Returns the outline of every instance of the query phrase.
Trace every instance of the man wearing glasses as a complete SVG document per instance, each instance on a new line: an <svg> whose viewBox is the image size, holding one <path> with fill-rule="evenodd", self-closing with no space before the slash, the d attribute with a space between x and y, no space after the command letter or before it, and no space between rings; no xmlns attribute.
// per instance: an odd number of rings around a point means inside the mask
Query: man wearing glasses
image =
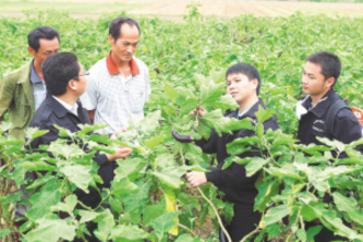
<svg viewBox="0 0 363 242"><path fill-rule="evenodd" d="M43 72L41 66L44 61L51 55L58 52L60 45L60 40L58 32L49 27L40 27L31 31L28 35L28 51L33 58L31 61L18 69L12 72L0 81L0 120L7 111L9 114L9 120L11 124L10 133L11 136L17 138L24 138L24 130L30 122L36 109L38 108L46 96L46 91Z"/></svg>
<svg viewBox="0 0 363 242"><path fill-rule="evenodd" d="M144 105L150 94L149 74L148 69L144 62L134 56L140 36L140 29L139 25L135 20L125 17L118 17L112 21L109 27L109 32L108 41L112 47L107 57L102 59L92 66L88 78L88 86L85 95L81 96L82 103L87 110L90 118L95 123L99 123L106 124L107 127L101 131L106 134L113 134L128 127L130 123L135 122L143 118L144 114Z"/></svg>

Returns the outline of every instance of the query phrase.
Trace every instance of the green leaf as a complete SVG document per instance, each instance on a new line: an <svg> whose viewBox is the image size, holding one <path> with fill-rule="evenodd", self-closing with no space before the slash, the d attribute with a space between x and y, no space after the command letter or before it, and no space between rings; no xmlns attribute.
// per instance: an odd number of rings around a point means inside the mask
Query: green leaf
<svg viewBox="0 0 363 242"><path fill-rule="evenodd" d="M96 221L98 225L97 229L94 233L98 239L99 239L102 241L107 241L109 238L109 236L115 225L114 217L113 216L109 209L105 209L101 214L100 212L96 220Z"/></svg>
<svg viewBox="0 0 363 242"><path fill-rule="evenodd" d="M38 161L26 161L19 164L19 168L20 167L28 171L52 171L56 170L56 167L46 162L40 160Z"/></svg>
<svg viewBox="0 0 363 242"><path fill-rule="evenodd" d="M165 169L162 170L162 172L155 171L150 174L152 174L158 178L162 183L174 189L178 189L181 185L183 182L181 179L181 178L185 173L185 168L181 167L176 168L172 167Z"/></svg>
<svg viewBox="0 0 363 242"><path fill-rule="evenodd" d="M85 223L93 220L97 218L99 214L99 213L93 211L83 210L79 210L79 214L81 218L79 222L81 223Z"/></svg>
<svg viewBox="0 0 363 242"><path fill-rule="evenodd" d="M270 119L273 115L273 111L271 110L265 109L261 106L260 106L256 114L257 121L262 124Z"/></svg>
<svg viewBox="0 0 363 242"><path fill-rule="evenodd" d="M31 127L26 129L26 133L25 136L27 140L32 140L42 136L50 131L48 130L41 130L37 128L33 128Z"/></svg>
<svg viewBox="0 0 363 242"><path fill-rule="evenodd" d="M301 210L301 214L305 221L311 222L312 221L316 219L317 219L317 215L314 210L310 205L303 205Z"/></svg>
<svg viewBox="0 0 363 242"><path fill-rule="evenodd" d="M290 213L290 212L289 208L285 205L281 205L279 206L273 207L267 210L266 214L265 214L260 222L260 227L264 228L272 224L279 222Z"/></svg>
<svg viewBox="0 0 363 242"><path fill-rule="evenodd" d="M353 198L349 198L344 196L340 193L338 192L334 192L332 196L333 196L334 202L336 204L337 208L339 211L346 212L349 218L354 222L359 225L363 226L363 213L362 209L360 209L357 201Z"/></svg>
<svg viewBox="0 0 363 242"><path fill-rule="evenodd" d="M151 205L146 206L144 210L144 215L143 217L145 225L150 225L150 223L162 214L166 212L165 205L163 202L159 202L159 203Z"/></svg>
<svg viewBox="0 0 363 242"><path fill-rule="evenodd" d="M317 226L310 227L306 232L307 237L307 241L312 242L316 241L315 240L314 237L321 231L322 227L321 225L317 225Z"/></svg>
<svg viewBox="0 0 363 242"><path fill-rule="evenodd" d="M133 173L138 172L140 168L140 164L141 166L143 162L140 158L134 158L132 159L121 159L117 161L118 166L115 170L115 176L114 181L119 181L122 179L127 177Z"/></svg>
<svg viewBox="0 0 363 242"><path fill-rule="evenodd" d="M218 83L216 84L213 80L206 78L200 78L200 105L205 107L210 106L214 106L215 104L218 100L225 92L225 84L223 83Z"/></svg>
<svg viewBox="0 0 363 242"><path fill-rule="evenodd" d="M11 230L9 229L0 229L0 238L5 238L7 236L11 234Z"/></svg>
<svg viewBox="0 0 363 242"><path fill-rule="evenodd" d="M172 212L170 213L165 213L153 220L150 225L154 228L155 231L154 231L160 242L163 237L163 235L168 233L168 232L175 224L175 222L177 218L177 214L176 212Z"/></svg>
<svg viewBox="0 0 363 242"><path fill-rule="evenodd" d="M48 151L54 155L54 156L63 157L67 160L69 160L75 157L83 156L85 153L79 146L73 143L72 144L62 143L61 142L63 141L55 141L57 142L52 142L48 147Z"/></svg>
<svg viewBox="0 0 363 242"><path fill-rule="evenodd" d="M231 95L222 95L219 99L216 105L217 107L222 109L223 110L235 110L240 107L238 105Z"/></svg>
<svg viewBox="0 0 363 242"><path fill-rule="evenodd" d="M116 239L120 239L135 240L144 239L148 238L149 234L137 226L133 225L124 225L120 224L112 229L111 233L110 238L115 240Z"/></svg>
<svg viewBox="0 0 363 242"><path fill-rule="evenodd" d="M228 154L233 155L238 155L242 154L247 151L250 151L259 142L259 138L256 136L245 136L247 137L238 138L227 144L227 150Z"/></svg>
<svg viewBox="0 0 363 242"><path fill-rule="evenodd" d="M118 181L114 180L112 183L112 188L111 190L113 194L117 197L125 197L138 191L138 187L135 183L131 182L128 178L124 178L124 179Z"/></svg>
<svg viewBox="0 0 363 242"><path fill-rule="evenodd" d="M260 157L254 157L246 166L246 174L248 177L252 176L262 169L264 165L266 165L270 161L269 159L265 159Z"/></svg>
<svg viewBox="0 0 363 242"><path fill-rule="evenodd" d="M256 198L255 197L255 202L254 206L256 210L262 211L267 207L269 202L271 201L271 197L277 194L279 190L279 182L276 180L271 180L273 181L268 180L267 181L263 183L258 185L258 194Z"/></svg>
<svg viewBox="0 0 363 242"><path fill-rule="evenodd" d="M29 232L25 235L26 242L37 242L42 241L53 242L57 242L61 239L70 241L74 240L76 227L74 225L68 224L66 220L56 219L40 219L36 221L39 225L34 229Z"/></svg>
<svg viewBox="0 0 363 242"><path fill-rule="evenodd" d="M183 234L179 236L175 241L176 242L200 242L202 241L198 238L193 238L191 235L187 234Z"/></svg>
<svg viewBox="0 0 363 242"><path fill-rule="evenodd" d="M67 196L64 201L64 202L65 203L61 202L54 206L52 208L53 211L63 211L69 213L67 214L72 214L72 213L74 209L77 204L78 200L76 196L77 195L71 195Z"/></svg>
<svg viewBox="0 0 363 242"><path fill-rule="evenodd" d="M53 178L53 180L51 180L47 183L38 191L32 195L29 199L30 203L32 204L31 208L27 211L27 217L34 221L45 216L49 213L52 206L57 204L59 203L61 198L61 194L59 190L60 185L58 181Z"/></svg>
<svg viewBox="0 0 363 242"><path fill-rule="evenodd" d="M87 193L89 192L88 187L91 181L92 181L92 177L90 173L90 168L82 165L78 165L76 164L74 165L67 165L60 168L60 172L61 172L66 176L68 180Z"/></svg>

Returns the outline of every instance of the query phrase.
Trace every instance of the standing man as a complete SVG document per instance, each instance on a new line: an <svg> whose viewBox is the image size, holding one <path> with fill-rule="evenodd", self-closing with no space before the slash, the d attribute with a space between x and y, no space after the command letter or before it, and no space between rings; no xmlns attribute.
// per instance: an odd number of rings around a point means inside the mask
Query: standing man
<svg viewBox="0 0 363 242"><path fill-rule="evenodd" d="M58 32L49 27L40 27L31 31L28 35L28 51L33 58L30 62L9 74L2 80L0 82L0 119L8 110L9 114L9 120L11 124L10 135L16 138L24 138L24 130L30 122L36 109L40 106L46 95L46 91L43 72L41 66L43 62L51 55L58 52L60 44L60 40Z"/></svg>
<svg viewBox="0 0 363 242"><path fill-rule="evenodd" d="M333 88L340 74L341 68L341 62L337 56L328 52L318 52L308 57L303 68L302 83L302 90L307 96L297 104L297 113L299 120L298 134L297 137L302 144L320 144L316 137L326 137L330 139L335 139L347 144L360 138L362 134L361 127L356 117L337 94ZM319 242L329 242L338 239L330 230L323 228L319 234L314 239ZM334 113L334 115L329 115L329 113ZM329 111L335 109L336 111Z"/></svg>
<svg viewBox="0 0 363 242"><path fill-rule="evenodd" d="M46 60L43 65L44 76L48 95L36 112L30 126L50 131L39 138L32 141L31 145L35 148L42 144L48 144L58 138L58 131L56 125L74 132L79 130L79 124L89 123L87 112L83 109L81 104L78 100L80 96L84 93L86 86L86 75L76 56L71 53L59 53ZM100 166L98 172L103 181L103 187L110 187L114 174L114 170L116 167L116 159L128 157L132 150L129 148L119 148L112 154L103 155L97 153L94 159ZM96 208L101 201L101 197L95 189L91 188L88 194L79 189L75 191L76 195L85 205ZM86 235L86 241L99 241L93 233L95 226L91 221L87 226L92 235ZM82 241L78 239L74 241Z"/></svg>
<svg viewBox="0 0 363 242"><path fill-rule="evenodd" d="M247 178L245 166L234 163L226 169L222 169L224 162L229 156L227 152L227 144L238 138L242 137L255 136L255 131L247 129L242 129L229 134L223 134L220 137L216 132L212 132L208 140L203 140L195 141L197 145L201 147L204 152L216 154L218 162L218 167L206 173L195 171L186 174L189 184L194 188L209 182L213 183L217 188L225 193L225 199L233 203L234 211L234 215L230 223L226 228L233 242L238 242L246 235L256 228L260 220L261 214L253 210L255 197L257 196L257 190L255 185L258 174ZM242 63L231 66L226 73L227 93L232 96L239 106L238 109L227 113L227 117L239 119L241 120L247 118L256 121L256 113L259 109L264 107L262 100L258 97L261 84L261 80L258 72L255 67ZM261 156L263 152L255 148L238 155L242 158L247 157ZM278 127L274 117L264 122L264 129L277 129ZM190 137L186 137L173 131L173 136L181 142L192 141ZM198 109L199 114L203 115L204 111ZM221 241L226 241L221 238Z"/></svg>
<svg viewBox="0 0 363 242"><path fill-rule="evenodd" d="M48 144L58 138L58 131L54 125L57 125L76 133L79 129L78 124L84 124L89 123L88 116L78 99L84 92L86 88L86 74L74 54L70 53L60 53L53 56L46 61L43 66L45 80L48 95L36 112L30 126L46 130L49 130L49 132L38 138L32 141L31 145L36 148L41 144ZM114 154L101 155L97 155L95 159L99 164L100 168L99 172L104 182L104 187L109 187L114 175L114 170L116 166L114 160L128 156L131 152L131 148L118 148Z"/></svg>
<svg viewBox="0 0 363 242"><path fill-rule="evenodd" d="M86 93L82 98L83 106L88 110L90 119L96 123L102 123L108 126L102 130L103 133L110 134L117 132L127 127L130 122L137 121L144 117L144 105L148 98L151 92L150 88L148 68L142 61L134 56L139 41L140 33L140 29L139 25L135 20L125 17L118 17L112 21L109 27L108 43L112 46L107 57L97 62L90 70L90 75L88 79L88 87Z"/></svg>

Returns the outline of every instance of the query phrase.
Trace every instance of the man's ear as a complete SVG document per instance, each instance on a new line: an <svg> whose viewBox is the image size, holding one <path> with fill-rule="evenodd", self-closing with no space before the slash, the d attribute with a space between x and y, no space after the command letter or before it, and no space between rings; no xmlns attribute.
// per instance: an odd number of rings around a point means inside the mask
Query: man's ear
<svg viewBox="0 0 363 242"><path fill-rule="evenodd" d="M258 84L259 86L259 81L255 78L256 79L252 79L251 81L257 91Z"/></svg>
<svg viewBox="0 0 363 242"><path fill-rule="evenodd" d="M328 88L331 89L336 81L337 80L333 77L330 77L326 79L325 82Z"/></svg>
<svg viewBox="0 0 363 242"><path fill-rule="evenodd" d="M111 46L114 42L114 38L110 35L108 35L108 41L110 45L111 43Z"/></svg>
<svg viewBox="0 0 363 242"><path fill-rule="evenodd" d="M76 81L77 83L78 81L74 79L71 79L68 83L68 88L71 90L76 91L77 89Z"/></svg>
<svg viewBox="0 0 363 242"><path fill-rule="evenodd" d="M36 52L33 48L29 47L28 48L28 53L32 56L34 57L35 56Z"/></svg>

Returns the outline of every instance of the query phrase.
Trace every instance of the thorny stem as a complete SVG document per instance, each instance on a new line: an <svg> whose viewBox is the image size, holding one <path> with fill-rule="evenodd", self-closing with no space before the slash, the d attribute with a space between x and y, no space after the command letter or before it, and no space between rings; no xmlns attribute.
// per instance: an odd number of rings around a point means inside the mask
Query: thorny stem
<svg viewBox="0 0 363 242"><path fill-rule="evenodd" d="M201 195L207 202L212 208L215 213L216 216L218 220L218 222L223 232L227 238L228 241L231 242L232 242L232 240L229 234L223 224L221 217L219 215L217 210L212 201L209 200L204 193L198 186L197 189L198 191Z"/></svg>

